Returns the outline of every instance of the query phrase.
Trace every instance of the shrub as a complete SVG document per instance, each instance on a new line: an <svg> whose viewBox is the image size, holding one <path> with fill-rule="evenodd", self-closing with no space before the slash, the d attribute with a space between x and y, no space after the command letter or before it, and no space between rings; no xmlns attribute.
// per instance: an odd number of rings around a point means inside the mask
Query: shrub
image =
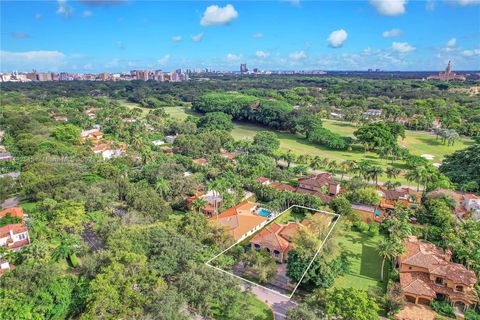
<svg viewBox="0 0 480 320"><path fill-rule="evenodd" d="M476 310L470 309L466 311L464 315L466 317L463 319L468 320L480 320L480 314L475 311Z"/></svg>
<svg viewBox="0 0 480 320"><path fill-rule="evenodd" d="M380 228L379 224L374 222L369 224L369 229L368 231L369 233L372 237L375 236L379 235L379 228Z"/></svg>
<svg viewBox="0 0 480 320"><path fill-rule="evenodd" d="M441 301L435 300L431 302L431 306L433 310L437 312L439 314L444 316L451 317L455 318L455 314L453 308L448 301Z"/></svg>
<svg viewBox="0 0 480 320"><path fill-rule="evenodd" d="M363 233L368 231L369 230L369 226L366 222L360 221L355 221L353 224L355 230L356 230Z"/></svg>

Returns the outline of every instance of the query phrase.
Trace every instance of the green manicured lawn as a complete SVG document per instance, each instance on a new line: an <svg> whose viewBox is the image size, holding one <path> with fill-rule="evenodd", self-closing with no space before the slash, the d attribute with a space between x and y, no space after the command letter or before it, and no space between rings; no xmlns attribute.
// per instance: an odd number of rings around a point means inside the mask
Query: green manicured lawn
<svg viewBox="0 0 480 320"><path fill-rule="evenodd" d="M340 247L340 252L346 252L351 263L351 267L349 273L336 279L334 286L338 288L354 288L364 290L368 290L369 287L378 287L385 291L385 283L381 282L381 266L382 260L377 251L378 244L384 236L380 235L373 237L367 234L364 234L354 231L345 231L343 235L337 236L336 240ZM385 277L387 276L385 271Z"/></svg>
<svg viewBox="0 0 480 320"><path fill-rule="evenodd" d="M405 140L399 139L399 144L406 147L412 154L417 155L429 154L434 156L432 162L441 162L445 155L452 153L457 150L463 149L474 143L471 140L463 139L456 141L454 145L446 146L439 140L437 140L434 134L429 133L422 131L415 131L407 130ZM323 126L337 133L347 136L353 137L353 132L358 129L353 124L338 121L328 120L323 120Z"/></svg>
<svg viewBox="0 0 480 320"><path fill-rule="evenodd" d="M119 100L118 102L123 105L130 109L132 109L137 108L142 110L142 117L144 117L148 114L150 110L154 110L152 109L143 107L136 103L129 102L125 100Z"/></svg>
<svg viewBox="0 0 480 320"><path fill-rule="evenodd" d="M28 212L26 213L33 211L37 205L37 203L35 202L21 202L20 205L24 211Z"/></svg>
<svg viewBox="0 0 480 320"><path fill-rule="evenodd" d="M272 310L270 309L268 305L254 297L253 295L250 295L248 299L249 299L248 303L251 307L253 311L253 316L252 320L273 320L274 318ZM220 316L218 316L214 315L214 319L219 320L228 320L227 318Z"/></svg>
<svg viewBox="0 0 480 320"><path fill-rule="evenodd" d="M164 109L167 114L174 119L181 120L185 120L189 115L196 116L200 116L200 114L195 112L188 107L180 106L177 106L173 107L165 107Z"/></svg>

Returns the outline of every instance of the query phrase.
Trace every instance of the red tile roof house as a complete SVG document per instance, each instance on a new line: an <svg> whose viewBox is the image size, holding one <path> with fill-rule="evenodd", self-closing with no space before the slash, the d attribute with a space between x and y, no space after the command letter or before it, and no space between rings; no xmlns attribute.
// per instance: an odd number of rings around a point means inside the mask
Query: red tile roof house
<svg viewBox="0 0 480 320"><path fill-rule="evenodd" d="M0 212L0 220L9 214L13 217L21 218L19 219L23 220L19 223L10 224L0 227L0 248L5 247L9 250L18 250L24 246L29 244L30 242L28 230L25 224L25 217L22 208L16 207L14 208L7 209ZM0 255L0 275L4 272L10 270L10 266L8 262L3 260Z"/></svg>
<svg viewBox="0 0 480 320"><path fill-rule="evenodd" d="M293 247L292 242L293 238L297 233L298 228L304 227L301 223L295 222L290 222L284 226L284 224L272 223L266 227L252 238L250 242L251 248L252 250L259 249L266 249L278 262L283 263L287 260L288 253Z"/></svg>
<svg viewBox="0 0 480 320"><path fill-rule="evenodd" d="M429 305L432 300L437 299L448 299L455 308L457 312L463 312L470 307L474 307L480 302L474 287L477 281L475 273L465 268L463 265L451 262L451 251L445 252L431 243L421 240L414 236L410 236L405 240L406 250L405 254L399 257L400 283L406 300L412 303Z"/></svg>
<svg viewBox="0 0 480 320"><path fill-rule="evenodd" d="M207 193L203 192L197 194L186 199L186 205L188 209L191 209L192 207L193 202L197 199L201 198L207 202L207 203L201 210L204 214L210 217L211 216L216 213L221 205L222 201L222 197L221 196L218 192L211 190L210 189Z"/></svg>
<svg viewBox="0 0 480 320"><path fill-rule="evenodd" d="M286 191L295 192L296 188L293 187L285 184L279 183L281 182L272 181L269 179L265 177L259 177L261 178L257 178L255 181L263 185L267 185L272 187L281 191Z"/></svg>
<svg viewBox="0 0 480 320"><path fill-rule="evenodd" d="M439 189L429 193L427 196L429 198L436 198L441 196L445 196L449 197L455 201L455 207L453 212L459 220L470 216L477 220L480 220L480 197L473 194L462 194L451 190L445 189Z"/></svg>
<svg viewBox="0 0 480 320"><path fill-rule="evenodd" d="M268 218L255 214L259 203L255 203L247 201L244 201L239 204L213 217L209 218L209 222L218 224L224 227L229 234L231 234L235 241L239 241L244 239L258 230L267 222Z"/></svg>
<svg viewBox="0 0 480 320"><path fill-rule="evenodd" d="M311 194L318 197L323 201L329 203L334 196L339 195L340 189L340 183L333 179L331 174L325 173L314 175L310 175L299 179L299 184L295 192L302 193L306 193Z"/></svg>

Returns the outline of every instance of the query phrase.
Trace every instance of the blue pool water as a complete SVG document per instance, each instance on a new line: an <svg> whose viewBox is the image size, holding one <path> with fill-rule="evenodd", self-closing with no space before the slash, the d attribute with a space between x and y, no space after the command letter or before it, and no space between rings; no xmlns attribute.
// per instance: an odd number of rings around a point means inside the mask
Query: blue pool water
<svg viewBox="0 0 480 320"><path fill-rule="evenodd" d="M270 216L272 213L272 212L266 209L262 208L260 208L257 213L257 214L261 216L266 217Z"/></svg>

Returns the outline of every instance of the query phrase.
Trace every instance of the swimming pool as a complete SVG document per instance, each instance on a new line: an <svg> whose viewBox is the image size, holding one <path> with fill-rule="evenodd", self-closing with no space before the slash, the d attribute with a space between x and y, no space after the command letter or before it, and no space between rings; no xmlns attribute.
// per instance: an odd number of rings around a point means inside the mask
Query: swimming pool
<svg viewBox="0 0 480 320"><path fill-rule="evenodd" d="M271 211L263 208L260 208L257 212L258 215L265 217L269 217L272 213Z"/></svg>

